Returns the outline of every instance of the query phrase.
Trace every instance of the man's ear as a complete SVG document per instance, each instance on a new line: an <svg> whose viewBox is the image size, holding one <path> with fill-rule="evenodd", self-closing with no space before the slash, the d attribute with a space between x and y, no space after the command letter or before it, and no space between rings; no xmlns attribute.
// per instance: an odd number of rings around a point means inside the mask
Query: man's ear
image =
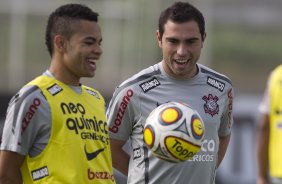
<svg viewBox="0 0 282 184"><path fill-rule="evenodd" d="M158 41L159 47L162 48L162 40L159 30L157 30L156 33L156 37Z"/></svg>
<svg viewBox="0 0 282 184"><path fill-rule="evenodd" d="M202 40L202 47L203 49L203 45L205 40L207 36L207 35L206 31L203 35Z"/></svg>
<svg viewBox="0 0 282 184"><path fill-rule="evenodd" d="M203 36L203 42L204 42L207 36L207 35L206 31Z"/></svg>
<svg viewBox="0 0 282 184"><path fill-rule="evenodd" d="M54 38L54 48L55 52L56 50L60 52L64 52L65 48L65 42L64 38L60 35L56 35Z"/></svg>

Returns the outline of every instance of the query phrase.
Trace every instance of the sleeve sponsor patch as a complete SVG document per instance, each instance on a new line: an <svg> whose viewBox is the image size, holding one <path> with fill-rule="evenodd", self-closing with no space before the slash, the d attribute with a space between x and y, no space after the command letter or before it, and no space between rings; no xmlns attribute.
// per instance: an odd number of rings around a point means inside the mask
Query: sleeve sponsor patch
<svg viewBox="0 0 282 184"><path fill-rule="evenodd" d="M145 93L154 88L162 84L156 79L158 78L154 77L153 78L145 82L144 82L139 85L144 92Z"/></svg>
<svg viewBox="0 0 282 184"><path fill-rule="evenodd" d="M28 110L22 120L22 128L21 133L23 133L28 126L34 115L37 111L41 103L40 99L38 98L34 98L31 105L29 106ZM12 130L13 132L15 131L13 130Z"/></svg>
<svg viewBox="0 0 282 184"><path fill-rule="evenodd" d="M118 111L114 120L114 125L108 129L113 133L117 133L120 125L121 125L123 117L127 108L128 104L129 103L131 99L134 94L133 90L132 89L128 89L126 93L123 97L118 109Z"/></svg>
<svg viewBox="0 0 282 184"><path fill-rule="evenodd" d="M207 84L208 84L213 87L217 89L222 92L223 92L223 91L225 87L225 83L222 82L216 79L211 77L207 77Z"/></svg>

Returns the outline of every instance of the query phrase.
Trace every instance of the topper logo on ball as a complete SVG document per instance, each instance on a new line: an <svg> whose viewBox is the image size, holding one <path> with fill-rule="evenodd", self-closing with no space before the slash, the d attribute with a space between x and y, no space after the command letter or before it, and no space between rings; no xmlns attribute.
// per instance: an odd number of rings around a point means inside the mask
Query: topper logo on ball
<svg viewBox="0 0 282 184"><path fill-rule="evenodd" d="M185 161L191 158L198 153L201 149L204 139L205 128L202 119L196 110L186 104L177 102L168 102L159 106L152 111L147 118L144 127L144 134L143 134L145 143L155 156L161 159L171 162L175 163Z"/></svg>

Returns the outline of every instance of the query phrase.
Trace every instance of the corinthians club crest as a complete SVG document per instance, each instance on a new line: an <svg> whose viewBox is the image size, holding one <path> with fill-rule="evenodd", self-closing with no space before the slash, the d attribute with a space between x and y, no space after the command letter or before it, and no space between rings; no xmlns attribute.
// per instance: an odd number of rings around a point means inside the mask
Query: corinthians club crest
<svg viewBox="0 0 282 184"><path fill-rule="evenodd" d="M207 95L209 96L205 96L202 98L205 102L204 107L205 113L207 113L211 115L212 117L216 114L218 114L219 108L219 104L218 106L217 102L219 98L217 96L213 96L212 94Z"/></svg>

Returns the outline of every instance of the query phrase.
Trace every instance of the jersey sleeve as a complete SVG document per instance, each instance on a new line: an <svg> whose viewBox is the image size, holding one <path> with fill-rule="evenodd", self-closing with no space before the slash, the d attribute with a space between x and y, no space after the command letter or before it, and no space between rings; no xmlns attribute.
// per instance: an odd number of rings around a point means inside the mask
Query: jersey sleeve
<svg viewBox="0 0 282 184"><path fill-rule="evenodd" d="M227 91L225 99L225 105L222 117L221 116L221 121L218 134L220 135L218 136L225 136L230 134L231 132L231 128L233 124L233 102L234 92L232 86L227 90Z"/></svg>
<svg viewBox="0 0 282 184"><path fill-rule="evenodd" d="M1 146L1 150L7 150L19 153L19 154L24 155L30 154L31 156L36 154L36 152L40 153L43 149L42 145L46 145L48 141L50 134L50 110L47 102L40 90L35 86L24 86L10 101L7 111L3 131Z"/></svg>
<svg viewBox="0 0 282 184"><path fill-rule="evenodd" d="M128 140L129 137L132 132L132 128L136 117L136 111L137 113L136 107L137 99L133 89L130 87L126 87L122 89L118 88L117 88L114 93L112 98L107 109L107 119L109 128L110 138L116 139L119 140Z"/></svg>

